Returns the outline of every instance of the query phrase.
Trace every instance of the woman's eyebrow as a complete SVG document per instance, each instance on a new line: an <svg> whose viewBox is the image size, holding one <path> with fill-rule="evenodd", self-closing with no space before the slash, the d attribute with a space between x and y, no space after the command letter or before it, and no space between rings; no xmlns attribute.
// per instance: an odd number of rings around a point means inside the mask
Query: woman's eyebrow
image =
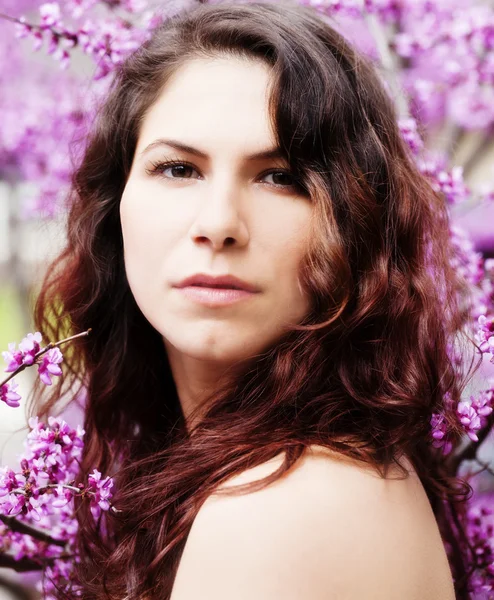
<svg viewBox="0 0 494 600"><path fill-rule="evenodd" d="M154 148L162 146L168 146L181 151L192 154L204 159L209 159L207 153L198 149L174 140L159 138L148 145L140 154L141 157ZM267 159L282 158L282 154L279 148L275 146L275 148L265 150L246 156L246 160L250 161Z"/></svg>

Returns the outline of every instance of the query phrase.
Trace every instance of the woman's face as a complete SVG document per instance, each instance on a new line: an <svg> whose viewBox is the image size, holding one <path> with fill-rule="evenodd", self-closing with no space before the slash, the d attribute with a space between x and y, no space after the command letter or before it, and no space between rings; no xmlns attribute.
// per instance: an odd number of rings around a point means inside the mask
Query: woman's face
<svg viewBox="0 0 494 600"><path fill-rule="evenodd" d="M201 360L230 363L249 358L265 350L283 334L289 324L298 323L308 313L309 301L298 282L298 268L308 247L312 202L287 171L289 166L276 156L250 157L276 148L268 114L269 67L262 62L238 58L219 57L214 59L193 59L177 70L144 118L132 167L121 201L120 209L126 272L131 291L144 316L163 337L167 350ZM232 275L251 285L256 293L213 290L197 285L176 288L183 280L195 274ZM180 164L158 166L172 160Z"/></svg>

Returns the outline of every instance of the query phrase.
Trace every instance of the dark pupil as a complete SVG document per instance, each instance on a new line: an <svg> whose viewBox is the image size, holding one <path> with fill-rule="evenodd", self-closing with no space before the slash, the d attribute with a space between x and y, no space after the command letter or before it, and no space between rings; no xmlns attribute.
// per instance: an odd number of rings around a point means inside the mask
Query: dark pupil
<svg viewBox="0 0 494 600"><path fill-rule="evenodd" d="M191 169L192 168L186 165L175 165L171 167L173 175L184 176L185 176L188 170L190 171Z"/></svg>
<svg viewBox="0 0 494 600"><path fill-rule="evenodd" d="M291 177L290 174L283 172L276 172L272 173L273 178L273 182L278 185L292 185L293 182ZM283 180L284 176L286 178L284 182ZM281 178L281 182L280 180L279 178Z"/></svg>

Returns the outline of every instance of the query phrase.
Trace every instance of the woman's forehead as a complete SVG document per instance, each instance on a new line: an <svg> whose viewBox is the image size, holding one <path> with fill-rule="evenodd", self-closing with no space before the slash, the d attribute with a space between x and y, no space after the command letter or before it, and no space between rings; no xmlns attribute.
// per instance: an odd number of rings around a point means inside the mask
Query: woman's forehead
<svg viewBox="0 0 494 600"><path fill-rule="evenodd" d="M142 152L157 140L164 138L178 141L209 155L212 151L225 152L240 149L245 156L272 149L275 145L275 139L270 120L268 106L271 75L268 66L260 61L252 61L235 57L220 57L216 59L195 59L186 63L173 74L156 101L147 112L143 120L138 145L138 152Z"/></svg>

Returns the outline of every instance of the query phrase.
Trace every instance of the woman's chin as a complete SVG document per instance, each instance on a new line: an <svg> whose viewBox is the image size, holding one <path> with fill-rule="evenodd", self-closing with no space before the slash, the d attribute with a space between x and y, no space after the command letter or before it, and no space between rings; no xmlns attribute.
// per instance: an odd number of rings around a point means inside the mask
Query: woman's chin
<svg viewBox="0 0 494 600"><path fill-rule="evenodd" d="M183 348L183 354L196 360L220 364L228 364L242 362L257 354L255 351L249 352L248 346L230 345L218 343L213 345L205 344L206 345L196 344L192 346Z"/></svg>
<svg viewBox="0 0 494 600"><path fill-rule="evenodd" d="M236 339L229 339L225 335L217 337L209 336L202 338L196 335L193 340L181 340L163 337L168 352L172 352L194 360L219 364L229 364L241 362L248 360L261 353L268 344L260 345L258 339L237 337Z"/></svg>

